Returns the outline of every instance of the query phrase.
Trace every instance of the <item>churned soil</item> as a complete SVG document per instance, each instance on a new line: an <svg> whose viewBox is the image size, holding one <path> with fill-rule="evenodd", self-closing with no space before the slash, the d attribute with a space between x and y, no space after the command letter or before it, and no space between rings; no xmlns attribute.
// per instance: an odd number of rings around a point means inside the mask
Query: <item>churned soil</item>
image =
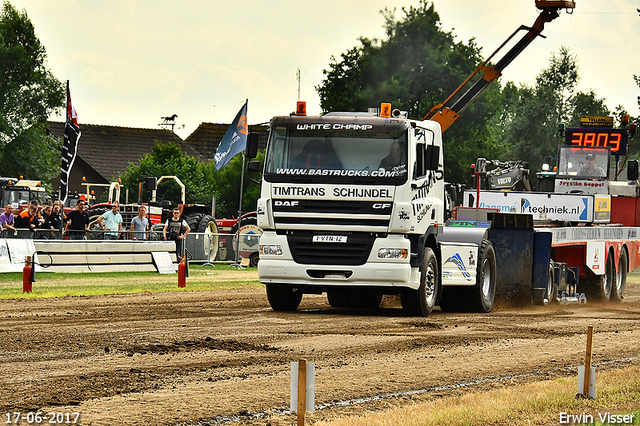
<svg viewBox="0 0 640 426"><path fill-rule="evenodd" d="M274 425L295 425L295 416L288 412L290 388L290 362L302 358L315 363L315 412L309 413L307 424L341 414L356 414L454 393L562 376L575 376L575 367L584 362L587 326L594 326L593 361L602 368L617 368L640 362L640 284L628 283L627 296L620 304L554 305L543 307L513 306L500 302L490 314L443 313L437 310L428 318L405 317L395 297L385 297L382 309L371 311L332 309L324 296L305 295L297 313L276 313L270 309L263 289L227 290L0 301L0 422L7 422L7 413L80 413L79 425L210 425L215 424Z"/></svg>

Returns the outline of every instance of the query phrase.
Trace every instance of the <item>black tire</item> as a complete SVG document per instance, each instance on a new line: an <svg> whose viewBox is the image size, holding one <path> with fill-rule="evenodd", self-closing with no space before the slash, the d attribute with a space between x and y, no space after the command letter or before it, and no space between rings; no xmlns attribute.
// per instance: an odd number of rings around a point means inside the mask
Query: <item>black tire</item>
<svg viewBox="0 0 640 426"><path fill-rule="evenodd" d="M351 307L351 302L349 293L345 292L327 292L327 296L328 302L332 308L347 308Z"/></svg>
<svg viewBox="0 0 640 426"><path fill-rule="evenodd" d="M204 214L200 212L194 212L186 215L181 218L185 220L191 231L195 232L197 230L197 226L200 220L203 218Z"/></svg>
<svg viewBox="0 0 640 426"><path fill-rule="evenodd" d="M544 305L553 303L557 301L557 285L555 281L555 271L551 263L548 270L547 281L546 287L544 293L540 292L533 292L533 303L537 305Z"/></svg>
<svg viewBox="0 0 640 426"><path fill-rule="evenodd" d="M195 230L195 232L205 234L205 238L203 238L204 250L207 262L214 262L217 256L219 247L219 231L217 223L213 217L209 215L203 215L199 221Z"/></svg>
<svg viewBox="0 0 640 426"><path fill-rule="evenodd" d="M412 316L428 317L431 313L435 305L438 293L439 281L439 274L440 276L438 261L434 252L430 247L426 247L423 254L420 270L420 287L416 290L407 290L401 294L401 299L402 307L407 315Z"/></svg>
<svg viewBox="0 0 640 426"><path fill-rule="evenodd" d="M478 258L476 281L474 287L467 289L468 295L466 299L468 304L468 308L470 312L488 313L492 310L494 302L496 290L496 263L494 250L491 242L487 240L483 240L480 250Z"/></svg>
<svg viewBox="0 0 640 426"><path fill-rule="evenodd" d="M89 216L89 228L88 239L93 240L104 240L104 233L98 223L98 218L111 209L109 209L100 207L98 208L87 209L87 213Z"/></svg>
<svg viewBox="0 0 640 426"><path fill-rule="evenodd" d="M618 263L618 267L616 271L616 275L610 298L610 301L616 303L620 302L624 297L626 286L627 277L628 269L628 256L625 248L623 247L620 252L620 255Z"/></svg>
<svg viewBox="0 0 640 426"><path fill-rule="evenodd" d="M164 224L155 224L153 225L152 225L150 234L149 239L151 241L161 241L164 239L163 236Z"/></svg>
<svg viewBox="0 0 640 426"><path fill-rule="evenodd" d="M296 311L302 299L303 294L297 287L279 284L266 284L266 291L268 300L271 307L274 311Z"/></svg>
<svg viewBox="0 0 640 426"><path fill-rule="evenodd" d="M555 270L552 265L550 265L547 280L547 287L545 296L549 304L552 304L557 302L558 293L558 289L557 284L555 278Z"/></svg>
<svg viewBox="0 0 640 426"><path fill-rule="evenodd" d="M596 275L590 272L585 279L585 291L587 294L589 299L595 302L605 303L609 301L611 297L613 285L616 279L615 262L612 253L609 253L606 263L604 275Z"/></svg>
<svg viewBox="0 0 640 426"><path fill-rule="evenodd" d="M254 252L249 256L250 266L253 267L257 267L259 262L259 252Z"/></svg>

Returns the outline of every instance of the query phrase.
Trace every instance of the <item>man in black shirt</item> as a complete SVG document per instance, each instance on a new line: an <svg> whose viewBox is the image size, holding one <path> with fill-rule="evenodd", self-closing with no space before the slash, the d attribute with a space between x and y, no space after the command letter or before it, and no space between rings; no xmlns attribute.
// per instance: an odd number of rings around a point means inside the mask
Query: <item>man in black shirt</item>
<svg viewBox="0 0 640 426"><path fill-rule="evenodd" d="M84 202L81 201L77 203L75 210L70 212L67 216L67 225L66 229L68 230L70 240L83 240L84 238L85 232L89 230L88 228L90 220L88 213L84 209Z"/></svg>

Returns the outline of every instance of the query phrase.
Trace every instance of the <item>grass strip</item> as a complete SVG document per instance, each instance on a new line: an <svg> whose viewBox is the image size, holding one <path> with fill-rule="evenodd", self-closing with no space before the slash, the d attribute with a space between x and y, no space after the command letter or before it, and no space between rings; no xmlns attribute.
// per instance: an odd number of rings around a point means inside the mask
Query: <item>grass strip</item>
<svg viewBox="0 0 640 426"><path fill-rule="evenodd" d="M597 425L620 424L640 425L640 366L630 366L620 369L597 371L597 398L592 400L577 399L577 376L512 386L480 392L468 392L424 402L417 402L410 405L356 417L344 417L316 422L314 426L438 426L442 425L457 426L480 425L536 425L559 424L593 424ZM621 415L626 415L631 422L623 423ZM564 423L563 419L573 421ZM614 422L607 423L607 419Z"/></svg>
<svg viewBox="0 0 640 426"><path fill-rule="evenodd" d="M155 293L173 291L198 291L224 289L260 288L256 268L239 269L225 265L220 265L215 267L196 265L190 265L186 288L177 288L178 274L160 274L156 272L134 272L88 273L84 274L72 273L57 273L43 272L36 275L32 293L22 293L22 273L8 273L0 274L0 300L91 296L117 294L131 294L147 292Z"/></svg>

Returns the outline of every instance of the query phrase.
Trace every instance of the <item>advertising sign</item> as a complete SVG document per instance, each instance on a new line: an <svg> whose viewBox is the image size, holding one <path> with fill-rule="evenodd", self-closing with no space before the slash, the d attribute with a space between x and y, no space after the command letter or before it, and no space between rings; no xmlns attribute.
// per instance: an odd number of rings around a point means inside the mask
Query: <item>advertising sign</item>
<svg viewBox="0 0 640 426"><path fill-rule="evenodd" d="M495 191L481 191L478 207L496 209L504 213L515 213L532 214L535 221L581 222L588 223L609 221L605 202L610 196L599 195L600 204L598 218L594 218L595 200L594 195L578 194L563 194ZM463 207L476 207L476 191L465 191L463 202Z"/></svg>

